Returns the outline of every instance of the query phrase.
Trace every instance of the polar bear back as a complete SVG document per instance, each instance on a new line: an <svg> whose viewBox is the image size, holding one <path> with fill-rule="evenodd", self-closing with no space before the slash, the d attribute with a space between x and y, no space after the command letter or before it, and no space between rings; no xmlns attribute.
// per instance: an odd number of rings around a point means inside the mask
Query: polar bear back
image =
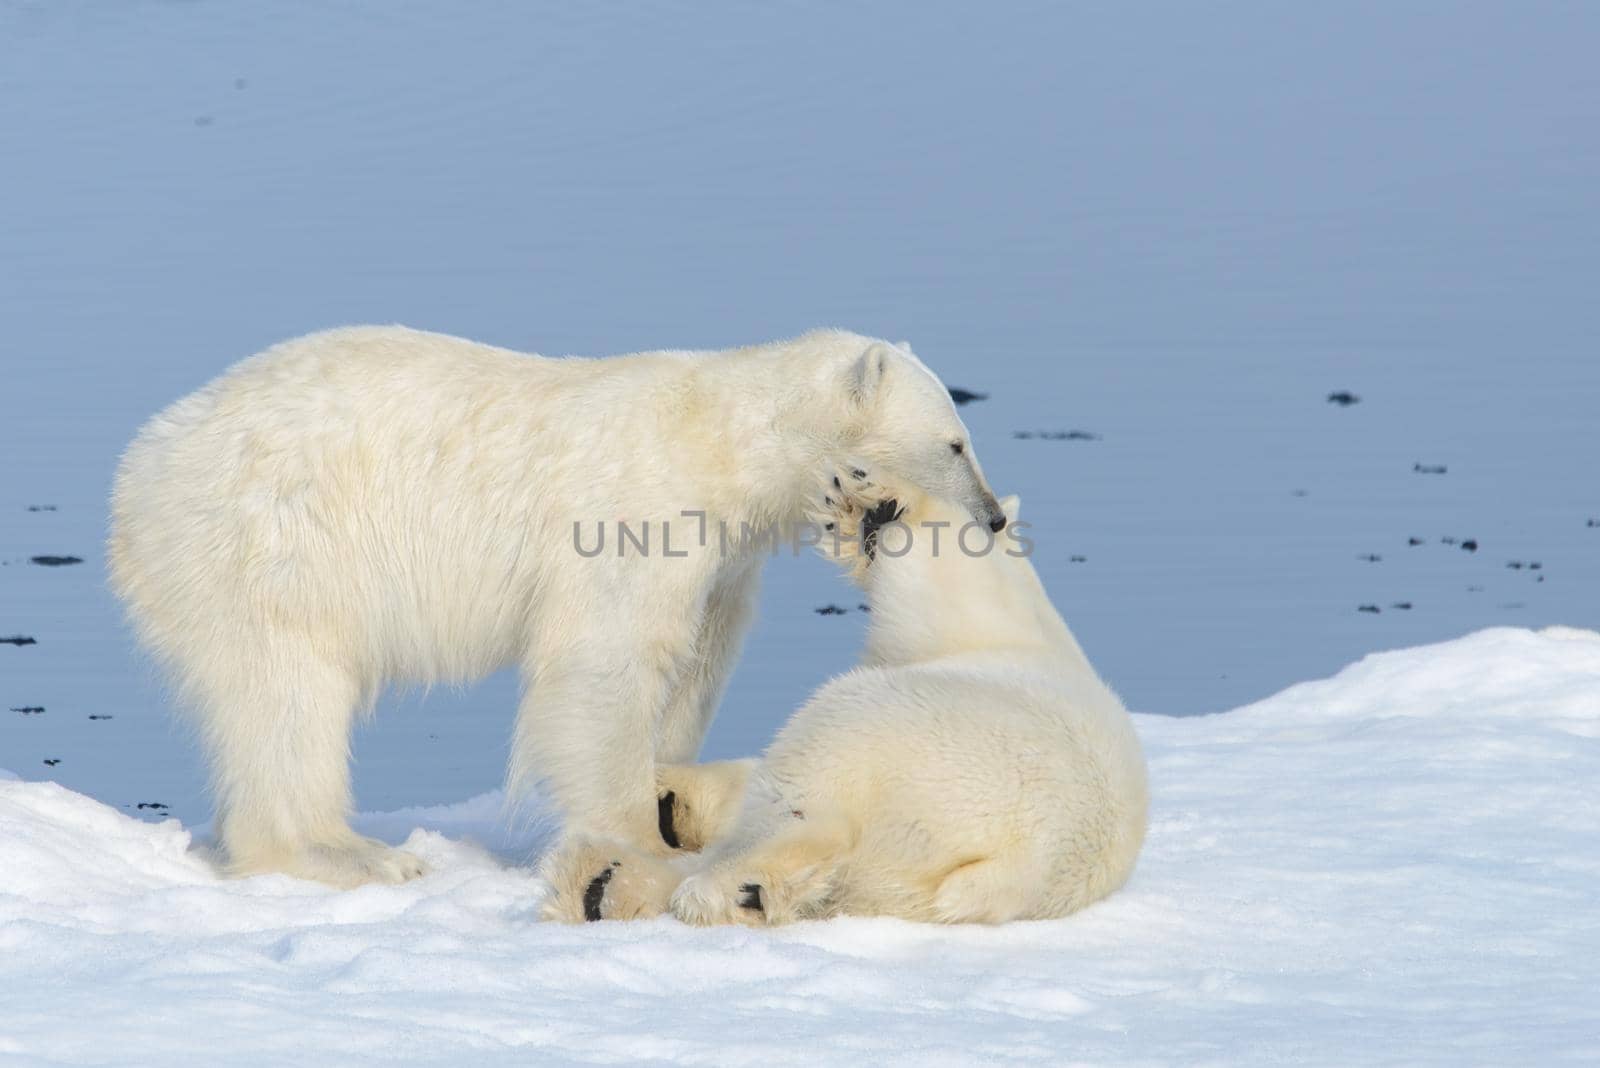
<svg viewBox="0 0 1600 1068"><path fill-rule="evenodd" d="M248 359L152 419L129 447L117 476L110 550L113 580L154 650L192 639L195 619L246 630L265 617L290 621L345 659L376 667L375 675L428 681L477 677L517 654L531 604L579 560L572 549L572 522L622 516L617 487L627 486L632 517L669 512L702 498L680 426L672 450L659 447L664 422L681 416L673 391L693 369L692 354L659 353L601 360L548 359L401 327L357 327L296 338Z"/></svg>

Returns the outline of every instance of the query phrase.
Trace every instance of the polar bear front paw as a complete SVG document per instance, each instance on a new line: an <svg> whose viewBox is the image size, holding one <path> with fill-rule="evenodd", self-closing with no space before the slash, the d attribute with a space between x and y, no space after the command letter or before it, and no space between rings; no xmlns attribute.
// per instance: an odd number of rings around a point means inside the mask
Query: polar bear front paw
<svg viewBox="0 0 1600 1068"><path fill-rule="evenodd" d="M808 517L820 530L818 551L843 562L859 575L875 557L879 529L899 519L904 510L888 489L874 481L866 468L847 465L827 477L808 506Z"/></svg>
<svg viewBox="0 0 1600 1068"><path fill-rule="evenodd" d="M861 518L883 495L883 490L876 483L865 468L853 465L845 465L825 475L818 483L807 508L808 517L826 532L853 539L859 536Z"/></svg>
<svg viewBox="0 0 1600 1068"><path fill-rule="evenodd" d="M690 765L662 764L657 766L658 824L661 838L670 848L697 852L722 836L734 823L741 805L746 784L756 763L753 758Z"/></svg>
<svg viewBox="0 0 1600 1068"><path fill-rule="evenodd" d="M712 872L704 872L689 876L678 887L672 895L670 903L673 914L683 922L702 926L739 923L754 926L762 926L768 922L761 884L744 877Z"/></svg>
<svg viewBox="0 0 1600 1068"><path fill-rule="evenodd" d="M665 861L617 843L600 840L578 840L552 853L540 870L550 890L540 910L543 920L572 923L650 918L664 913L679 878L677 871Z"/></svg>

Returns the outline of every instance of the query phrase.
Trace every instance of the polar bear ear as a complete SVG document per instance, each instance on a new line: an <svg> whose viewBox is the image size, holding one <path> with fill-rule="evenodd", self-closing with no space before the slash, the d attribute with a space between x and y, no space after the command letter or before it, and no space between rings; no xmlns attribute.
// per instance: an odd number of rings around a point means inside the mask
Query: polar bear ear
<svg viewBox="0 0 1600 1068"><path fill-rule="evenodd" d="M891 348L882 342L874 342L853 361L847 373L847 391L853 402L861 406L870 405L875 398L887 371Z"/></svg>
<svg viewBox="0 0 1600 1068"><path fill-rule="evenodd" d="M1004 498L999 501L1000 506L1009 523L1016 523L1020 512L1020 496L1013 494Z"/></svg>

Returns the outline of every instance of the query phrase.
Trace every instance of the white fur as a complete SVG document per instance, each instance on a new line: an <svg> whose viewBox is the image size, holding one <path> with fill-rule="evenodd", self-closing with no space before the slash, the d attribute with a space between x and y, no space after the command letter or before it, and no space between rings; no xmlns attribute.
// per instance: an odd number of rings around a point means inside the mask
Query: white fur
<svg viewBox="0 0 1600 1068"><path fill-rule="evenodd" d="M513 786L541 781L577 831L656 848L656 762L694 759L752 612L761 554L720 544L719 522L732 536L800 519L817 464L852 454L962 503L981 519L999 510L971 455L950 457L949 442L967 438L946 393L908 350L841 331L818 331L790 341L716 353L656 352L601 360L546 359L401 327L357 327L310 335L261 352L150 420L127 450L116 478L109 550L112 581L144 643L172 672L209 755L221 837L235 872L284 871L341 885L410 878L421 863L349 831L348 739L353 717L387 684L469 680L514 663L526 681L510 761ZM651 554L617 556L617 521L650 526ZM608 527L605 553L585 559L574 546L574 524L590 549L600 522ZM683 510L706 512L707 543L698 544L699 522ZM673 555L662 553L662 522L671 524Z"/></svg>
<svg viewBox="0 0 1600 1068"><path fill-rule="evenodd" d="M955 540L967 517L939 500L921 497L901 520L913 535L903 556L904 538L884 529L875 558L845 553L868 592L872 616L864 665L822 687L791 719L761 761L663 769L663 786L673 790L689 837L712 839L685 878L683 864L628 856L629 877L606 891L601 917L652 915L667 909L692 923L774 923L846 913L938 922L1000 922L1061 916L1111 893L1129 877L1144 839L1148 807L1145 763L1128 713L1095 672L1046 595L1019 542L1000 539L990 553L968 557ZM573 920L583 882L556 880L547 916ZM834 507L837 525L853 538L862 507L850 499ZM944 523L937 554L925 522ZM615 859L596 846L589 866Z"/></svg>

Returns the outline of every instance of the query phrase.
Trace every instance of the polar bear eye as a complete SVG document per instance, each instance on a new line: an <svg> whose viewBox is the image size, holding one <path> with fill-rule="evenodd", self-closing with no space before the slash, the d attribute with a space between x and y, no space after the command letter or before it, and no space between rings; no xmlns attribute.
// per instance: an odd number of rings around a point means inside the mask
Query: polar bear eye
<svg viewBox="0 0 1600 1068"><path fill-rule="evenodd" d="M949 443L952 452L958 455L962 454L964 451L964 443L959 441Z"/></svg>

